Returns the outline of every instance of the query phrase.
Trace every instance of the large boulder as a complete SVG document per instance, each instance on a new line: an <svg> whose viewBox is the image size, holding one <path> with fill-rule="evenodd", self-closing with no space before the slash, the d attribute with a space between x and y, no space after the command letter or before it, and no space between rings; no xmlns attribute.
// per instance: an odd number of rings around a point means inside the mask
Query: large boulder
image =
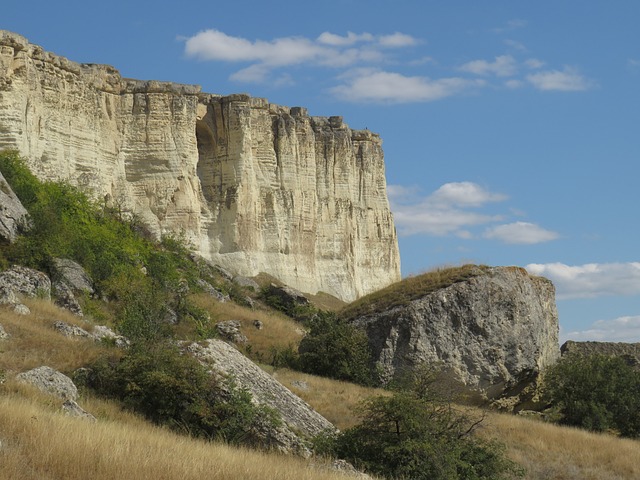
<svg viewBox="0 0 640 480"><path fill-rule="evenodd" d="M50 367L46 366L41 366L19 374L15 377L19 380L32 385L44 392L55 396L61 399L75 401L78 397L78 393L77 388L71 379L65 375Z"/></svg>
<svg viewBox="0 0 640 480"><path fill-rule="evenodd" d="M335 427L306 403L252 362L235 348L220 340L212 339L203 342L193 343L186 346L187 350L204 363L211 366L213 371L226 376L231 376L240 387L248 390L256 403L272 408L279 412L285 425L275 431L265 432L265 437L272 441L272 447L284 452L308 456L310 452L307 446L307 441L325 431L335 431Z"/></svg>
<svg viewBox="0 0 640 480"><path fill-rule="evenodd" d="M39 271L22 266L13 266L10 269L0 272L0 289L6 291L11 290L16 293L30 297L40 297L46 299L51 299L51 282L47 275Z"/></svg>
<svg viewBox="0 0 640 480"><path fill-rule="evenodd" d="M441 364L456 382L483 399L490 399L517 394L534 380L542 369L554 363L559 357L558 334L558 317L555 302L555 288L548 279L530 276L524 269L516 267L467 267L467 274L453 283L416 295L405 303L389 302L392 306L381 311L367 312L353 319L354 324L366 330L382 382L386 383L421 364Z"/></svg>
<svg viewBox="0 0 640 480"><path fill-rule="evenodd" d="M28 213L5 179L0 171L0 239L10 243L14 242L18 235L29 227L29 220Z"/></svg>
<svg viewBox="0 0 640 480"><path fill-rule="evenodd" d="M53 276L54 282L63 282L70 288L75 291L84 292L88 294L94 294L93 282L82 266L73 260L61 258L54 258L52 262Z"/></svg>

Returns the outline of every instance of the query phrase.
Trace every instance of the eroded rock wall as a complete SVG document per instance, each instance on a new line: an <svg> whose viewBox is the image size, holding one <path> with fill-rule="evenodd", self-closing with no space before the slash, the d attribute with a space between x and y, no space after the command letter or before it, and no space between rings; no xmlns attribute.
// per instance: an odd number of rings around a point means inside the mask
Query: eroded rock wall
<svg viewBox="0 0 640 480"><path fill-rule="evenodd" d="M400 266L396 234L388 204L380 137L368 131L351 130L339 117L310 117L305 109L279 106L245 95L222 96L200 93L200 87L123 79L113 66L78 64L45 51L16 34L0 31L0 148L18 148L36 174L44 179L64 179L92 190L96 197L118 205L126 212L137 215L156 238L169 232L183 233L203 256L245 277L265 272L305 292L324 291L350 301L400 279Z"/></svg>

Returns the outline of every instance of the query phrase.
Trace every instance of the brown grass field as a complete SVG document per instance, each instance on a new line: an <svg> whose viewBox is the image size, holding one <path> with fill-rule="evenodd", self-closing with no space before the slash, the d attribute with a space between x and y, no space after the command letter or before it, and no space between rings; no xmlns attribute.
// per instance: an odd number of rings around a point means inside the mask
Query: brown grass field
<svg viewBox="0 0 640 480"><path fill-rule="evenodd" d="M56 319L90 328L89 324L46 302L34 300L27 302L33 313L25 318L0 307L0 323L12 337L0 342L0 371L6 372L7 380L0 388L0 479L14 480L147 479L316 479L345 478L339 473L326 471L304 460L270 453L247 450L190 439L151 425L136 415L121 410L118 404L87 396L78 402L99 419L97 423L66 417L60 410L60 402L13 381L13 374L41 365L47 365L67 373L101 355L105 347L91 342L66 338L51 329ZM499 440L507 446L507 455L527 469L527 480L605 480L640 479L640 442L553 425L534 419L490 412L478 434ZM358 420L351 409L363 398L385 392L287 370L265 367L273 376L300 396L340 428L347 428ZM243 329L256 349L267 354L272 346L284 346L299 341L298 324L281 315L247 309L231 304L208 304L219 320L234 318L243 322ZM256 330L251 324L255 318L266 324L264 330Z"/></svg>

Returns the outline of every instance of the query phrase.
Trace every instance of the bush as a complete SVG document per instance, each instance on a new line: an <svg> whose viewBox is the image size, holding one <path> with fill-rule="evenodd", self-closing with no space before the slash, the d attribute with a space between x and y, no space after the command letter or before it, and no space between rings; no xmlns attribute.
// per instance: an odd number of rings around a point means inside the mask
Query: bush
<svg viewBox="0 0 640 480"><path fill-rule="evenodd" d="M426 387L427 383L417 374L412 390L399 391L390 396L372 397L361 404L359 413L362 420L360 424L341 433L330 443L324 435L317 444L323 450L351 462L357 467L386 478L405 478L431 480L449 479L484 480L497 480L523 476L522 470L504 456L504 448L497 443L484 441L473 435L473 431L481 423L482 418L474 419L455 409L449 402L443 401L436 392Z"/></svg>
<svg viewBox="0 0 640 480"><path fill-rule="evenodd" d="M544 381L550 401L558 410L561 416L560 423L579 427L594 431L616 430L623 436L634 437L640 436L640 372L629 365L623 358L603 355L586 355L568 355L562 359L545 374Z"/></svg>
<svg viewBox="0 0 640 480"><path fill-rule="evenodd" d="M371 352L365 332L337 318L333 313L321 312L310 321L310 331L302 340L299 347L299 364L302 371L313 374L341 380L351 381L365 385L374 385L374 378Z"/></svg>
<svg viewBox="0 0 640 480"><path fill-rule="evenodd" d="M257 425L262 425L266 419L273 423L277 422L274 412L254 405L248 392L237 388L230 380L219 380L207 373L206 368L189 355L183 354L173 345L168 342L144 343L134 345L121 360L101 358L95 365L88 384L99 393L120 400L129 408L140 413L153 422L198 437L223 440L232 444L255 443Z"/></svg>

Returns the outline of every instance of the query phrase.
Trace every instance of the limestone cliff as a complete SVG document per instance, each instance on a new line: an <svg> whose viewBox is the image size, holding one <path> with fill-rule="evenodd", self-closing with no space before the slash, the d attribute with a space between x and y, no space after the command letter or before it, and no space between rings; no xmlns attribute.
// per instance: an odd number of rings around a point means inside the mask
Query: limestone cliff
<svg viewBox="0 0 640 480"><path fill-rule="evenodd" d="M418 295L405 304L359 316L353 322L366 330L382 379L388 381L415 365L440 363L461 383L486 398L515 394L528 383L532 381L543 368L555 362L559 356L558 323L554 287L548 279L529 276L524 269L513 267L467 267L464 277L446 286Z"/></svg>
<svg viewBox="0 0 640 480"><path fill-rule="evenodd" d="M338 117L310 117L304 108L288 108L246 95L222 96L202 93L197 86L125 79L111 66L75 63L45 51L17 34L0 31L0 148L17 148L38 176L45 179L63 179L91 190L97 198L116 203L125 211L138 216L154 236L181 231L204 257L247 277L264 271L305 292L325 291L348 301L399 280L399 257L396 234L386 195L383 155L379 136L366 130L352 130Z"/></svg>

